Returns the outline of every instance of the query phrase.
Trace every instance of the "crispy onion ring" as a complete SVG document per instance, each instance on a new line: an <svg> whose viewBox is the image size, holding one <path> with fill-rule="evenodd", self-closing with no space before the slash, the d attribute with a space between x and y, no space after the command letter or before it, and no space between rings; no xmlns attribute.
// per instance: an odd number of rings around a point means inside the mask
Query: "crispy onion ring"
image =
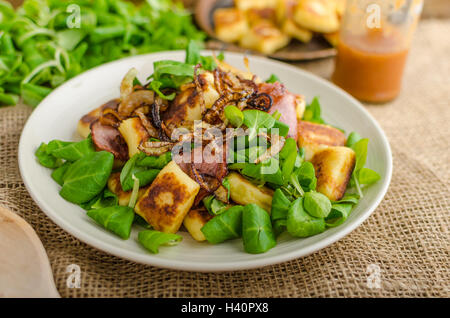
<svg viewBox="0 0 450 318"><path fill-rule="evenodd" d="M139 90L134 92L133 92L125 97L121 102L118 108L118 114L122 117L128 117L132 114L134 110L140 107L145 105L149 106L153 104L155 100L155 93L150 90Z"/></svg>
<svg viewBox="0 0 450 318"><path fill-rule="evenodd" d="M150 156L158 156L163 154L169 151L173 148L175 144L171 142L141 142L138 147L138 149Z"/></svg>
<svg viewBox="0 0 450 318"><path fill-rule="evenodd" d="M110 113L106 113L108 114L101 114L103 115L99 117L99 121L102 125L111 126L115 128L119 127L120 123L120 120L116 119L118 118L114 116Z"/></svg>
<svg viewBox="0 0 450 318"><path fill-rule="evenodd" d="M147 131L150 137L155 137L155 138L159 136L159 132L158 131L151 123L147 116L140 110L142 108L138 108L140 109L135 110L136 115L137 114L140 119L142 124Z"/></svg>
<svg viewBox="0 0 450 318"><path fill-rule="evenodd" d="M217 68L214 72L214 84L217 91L219 92L220 96L209 109L205 112L204 120L209 123L216 124L224 123L225 121L223 113L225 106L231 103L238 104L240 108L244 109L246 105L245 101L252 97L257 90L257 86L255 82L251 80L247 80L229 72L225 72ZM226 124L221 126L226 128Z"/></svg>
<svg viewBox="0 0 450 318"><path fill-rule="evenodd" d="M272 98L269 94L265 93L257 93L250 97L247 103L251 108L253 108L264 111L268 111L271 107L273 103L273 99Z"/></svg>
<svg viewBox="0 0 450 318"><path fill-rule="evenodd" d="M206 183L203 177L198 171L195 166L195 164L191 163L190 166L192 173L196 182L204 189L208 192L210 193L214 191L213 189L212 191Z"/></svg>

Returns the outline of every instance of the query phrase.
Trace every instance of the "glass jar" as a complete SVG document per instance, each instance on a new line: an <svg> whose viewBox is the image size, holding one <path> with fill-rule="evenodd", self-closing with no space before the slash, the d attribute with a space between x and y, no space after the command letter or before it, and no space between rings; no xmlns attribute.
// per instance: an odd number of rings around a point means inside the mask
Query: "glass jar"
<svg viewBox="0 0 450 318"><path fill-rule="evenodd" d="M370 102L384 102L394 99L400 91L403 72L412 36L418 21L423 4L423 0L348 0L340 31L340 37L334 72L332 76L332 81L358 99Z"/></svg>

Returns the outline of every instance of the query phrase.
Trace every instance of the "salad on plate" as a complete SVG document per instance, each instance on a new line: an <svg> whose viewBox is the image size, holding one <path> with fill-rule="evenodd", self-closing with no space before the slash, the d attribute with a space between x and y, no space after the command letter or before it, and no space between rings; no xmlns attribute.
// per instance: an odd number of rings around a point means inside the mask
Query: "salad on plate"
<svg viewBox="0 0 450 318"><path fill-rule="evenodd" d="M344 223L354 207L363 196L364 188L380 180L379 174L365 166L369 140L353 132L347 133L324 122L318 97L307 104L303 96L289 91L275 74L265 81L251 72L245 59L246 70L240 70L225 62L223 54L202 56L198 44L192 40L187 47L185 62L162 60L154 63L153 72L143 84L137 78L138 71L133 68L124 76L120 86L120 95L79 118L77 132L83 138L79 142L55 140L40 144L35 153L40 164L53 170L51 176L61 187L60 194L64 199L80 206L98 224L125 240L129 238L133 225L139 227L138 241L151 253L158 253L160 247L179 243L183 238L176 232L186 230L197 241L205 244L219 244L232 239L242 239L244 252L263 253L275 247L280 234L301 238L316 235Z"/></svg>

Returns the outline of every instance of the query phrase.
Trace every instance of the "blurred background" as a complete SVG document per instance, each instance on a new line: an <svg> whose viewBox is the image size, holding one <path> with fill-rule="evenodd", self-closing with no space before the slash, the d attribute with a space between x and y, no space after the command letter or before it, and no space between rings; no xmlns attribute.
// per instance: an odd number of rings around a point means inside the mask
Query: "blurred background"
<svg viewBox="0 0 450 318"><path fill-rule="evenodd" d="M423 12L422 16L425 18L429 17L440 18L450 18L450 9L449 0L425 0ZM193 7L198 0L185 0L181 2L183 2L186 7ZM16 7L23 3L23 0L10 0L10 2ZM139 0L135 0L131 2L140 2Z"/></svg>

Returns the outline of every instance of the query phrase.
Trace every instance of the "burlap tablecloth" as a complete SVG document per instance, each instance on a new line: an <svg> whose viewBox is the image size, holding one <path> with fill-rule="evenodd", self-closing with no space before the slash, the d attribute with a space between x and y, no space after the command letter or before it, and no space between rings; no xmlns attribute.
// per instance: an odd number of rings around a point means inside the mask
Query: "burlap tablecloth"
<svg viewBox="0 0 450 318"><path fill-rule="evenodd" d="M367 106L388 135L394 155L394 169L392 181L386 197L370 218L344 239L310 256L285 263L255 270L221 273L196 273L167 270L133 263L104 253L84 244L55 225L36 205L28 194L20 177L17 161L17 148L21 130L32 109L25 106L0 108L0 205L9 208L23 217L33 226L46 248L59 292L64 297L319 297L339 297L396 296L405 297L420 296L449 297L450 277L449 238L450 203L449 194L450 146L450 40L450 20L428 20L420 23L408 62L403 90L399 98L389 104ZM328 78L333 67L331 59L301 64L299 66ZM73 262L81 267L81 288L66 288L67 277L66 267ZM379 265L381 289L367 283L369 264Z"/></svg>

